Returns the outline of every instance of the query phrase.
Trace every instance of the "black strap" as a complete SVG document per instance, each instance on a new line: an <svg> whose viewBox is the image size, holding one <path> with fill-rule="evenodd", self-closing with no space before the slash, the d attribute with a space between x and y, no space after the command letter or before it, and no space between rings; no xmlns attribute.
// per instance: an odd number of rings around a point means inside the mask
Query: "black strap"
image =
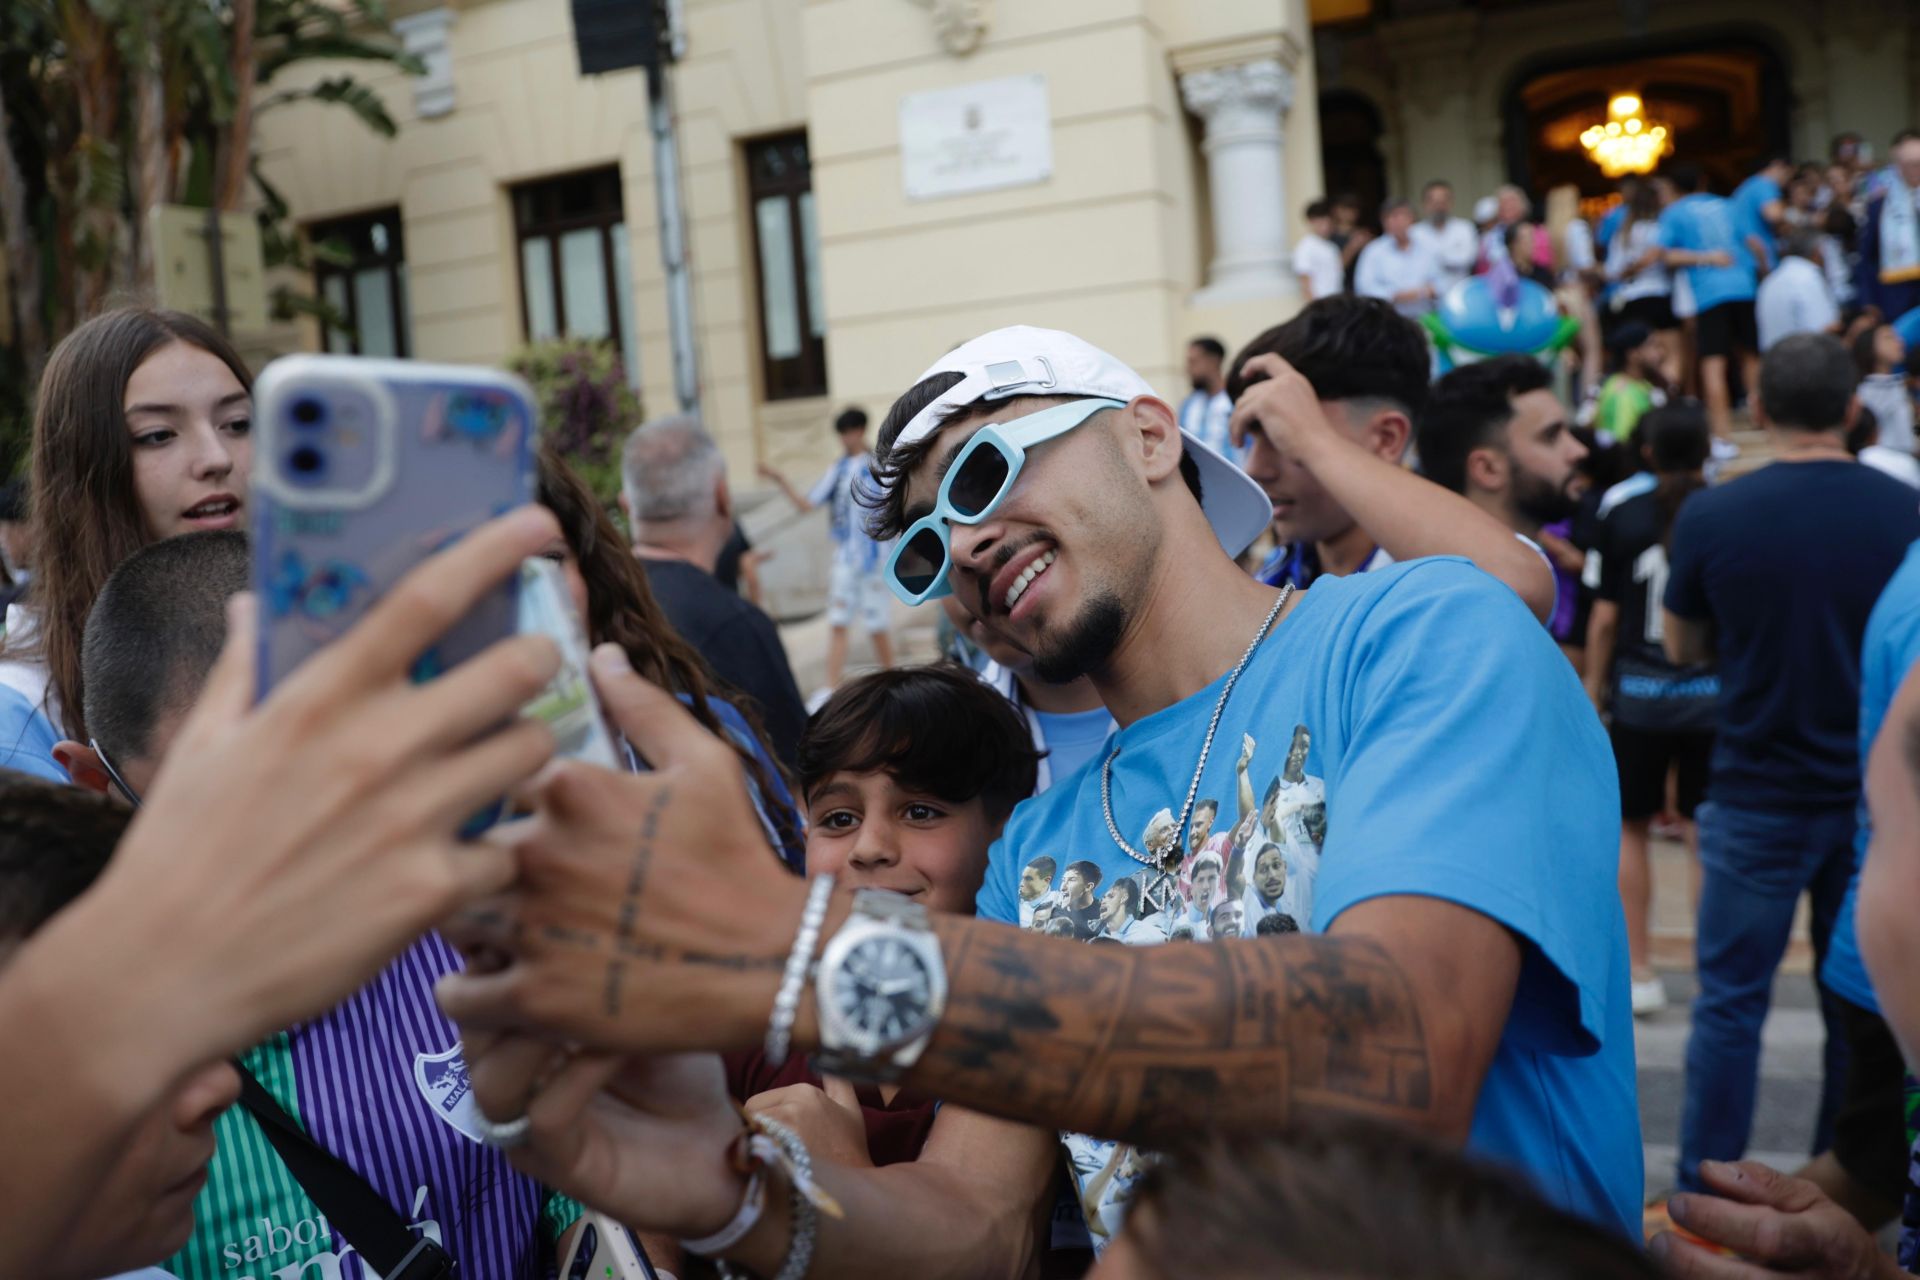
<svg viewBox="0 0 1920 1280"><path fill-rule="evenodd" d="M406 1221L359 1173L318 1143L290 1116L244 1065L235 1060L241 1083L240 1101L255 1118L289 1170L328 1220L371 1268L388 1280L446 1280L456 1273L457 1263L429 1238L416 1238Z"/></svg>

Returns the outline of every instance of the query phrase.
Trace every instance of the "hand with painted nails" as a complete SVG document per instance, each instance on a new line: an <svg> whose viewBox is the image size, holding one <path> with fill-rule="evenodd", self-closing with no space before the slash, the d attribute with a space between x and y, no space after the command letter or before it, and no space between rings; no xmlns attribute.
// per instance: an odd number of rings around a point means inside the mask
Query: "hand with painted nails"
<svg viewBox="0 0 1920 1280"><path fill-rule="evenodd" d="M1674 1280L1759 1280L1768 1276L1791 1275L1813 1280L1898 1280L1905 1275L1861 1224L1810 1181L1789 1176L1757 1162L1702 1161L1701 1175L1714 1194L1680 1193L1669 1200L1669 1213L1676 1226L1721 1251L1697 1243L1676 1232L1660 1232L1648 1244L1652 1257Z"/></svg>

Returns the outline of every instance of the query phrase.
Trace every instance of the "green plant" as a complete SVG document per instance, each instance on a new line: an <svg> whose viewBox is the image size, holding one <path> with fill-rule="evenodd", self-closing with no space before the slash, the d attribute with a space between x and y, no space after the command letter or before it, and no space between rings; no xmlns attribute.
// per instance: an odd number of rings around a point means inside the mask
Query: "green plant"
<svg viewBox="0 0 1920 1280"><path fill-rule="evenodd" d="M530 344L509 361L509 368L531 385L541 412L541 434L573 465L603 502L612 507L620 490L620 453L626 434L642 420L642 402L628 383L621 359L611 343L601 340L562 338Z"/></svg>

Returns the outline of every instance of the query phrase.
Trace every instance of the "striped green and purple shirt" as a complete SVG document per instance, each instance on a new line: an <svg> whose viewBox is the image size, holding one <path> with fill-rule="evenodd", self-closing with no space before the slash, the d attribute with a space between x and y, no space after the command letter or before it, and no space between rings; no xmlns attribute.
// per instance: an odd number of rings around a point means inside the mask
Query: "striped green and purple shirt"
<svg viewBox="0 0 1920 1280"><path fill-rule="evenodd" d="M473 1138L474 1105L454 1026L441 1015L432 995L436 979L461 967L458 955L436 935L428 935L393 962L370 984L323 1017L275 1036L242 1056L245 1064L265 1088L320 1144L354 1168L421 1234L435 1240L457 1261L462 1280L540 1280L556 1270L556 1242L581 1209L512 1169L502 1154ZM255 1118L236 1105L216 1122L217 1151L196 1204L195 1235L165 1268L183 1280L375 1280L375 1272L355 1254L289 1172Z"/></svg>

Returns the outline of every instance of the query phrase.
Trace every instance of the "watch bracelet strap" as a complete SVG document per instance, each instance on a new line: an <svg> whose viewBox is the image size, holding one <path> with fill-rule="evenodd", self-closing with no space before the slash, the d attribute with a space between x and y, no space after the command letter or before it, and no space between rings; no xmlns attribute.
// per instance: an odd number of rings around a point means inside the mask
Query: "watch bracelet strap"
<svg viewBox="0 0 1920 1280"><path fill-rule="evenodd" d="M873 1056L821 1046L813 1054L813 1064L818 1072L878 1084L895 1084L921 1057L932 1036L932 1027L917 1040ZM894 892L862 888L853 894L851 911L842 928L863 916L905 928L932 937L931 915L925 905ZM824 1033L828 1022L823 1017L821 1026Z"/></svg>
<svg viewBox="0 0 1920 1280"><path fill-rule="evenodd" d="M763 1046L763 1055L768 1067L777 1068L784 1064L791 1047L792 1033L818 948L834 885L832 873L823 873L813 878L770 1015Z"/></svg>

